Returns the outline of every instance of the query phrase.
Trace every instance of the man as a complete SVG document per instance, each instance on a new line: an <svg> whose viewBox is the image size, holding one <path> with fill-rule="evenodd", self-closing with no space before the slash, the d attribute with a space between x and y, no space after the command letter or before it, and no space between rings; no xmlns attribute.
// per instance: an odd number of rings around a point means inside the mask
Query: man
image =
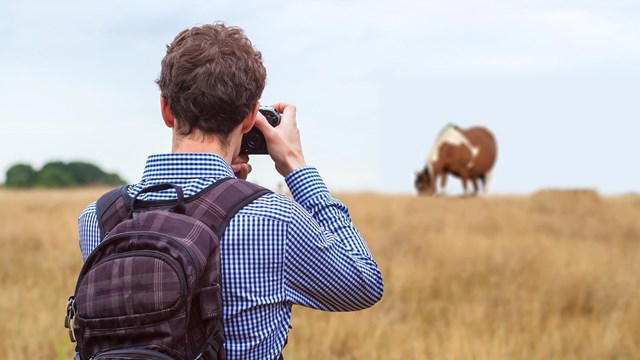
<svg viewBox="0 0 640 360"><path fill-rule="evenodd" d="M257 110L266 79L261 53L254 48L241 29L217 23L193 28L181 32L168 47L157 82L161 91L161 114L166 125L172 129L172 154L149 155L141 181L128 187L128 193L132 196L147 186L169 182L182 187L186 196L192 196L222 178L236 176L245 180L251 170L247 156L239 156L242 136L255 125L264 134L268 150L277 170L284 178L294 199L275 193L262 196L243 208L232 218L221 240L223 317L228 359L276 359L282 351L288 333L292 304L328 311L349 311L368 308L380 300L383 290L381 274L365 243L352 223L345 205L332 197L316 169L306 164L296 123L296 109L292 104L278 103L273 105L282 115L280 124L274 129ZM86 208L79 218L80 249L84 260L100 242L94 202ZM175 190L142 194L139 198L143 200L175 199Z"/></svg>

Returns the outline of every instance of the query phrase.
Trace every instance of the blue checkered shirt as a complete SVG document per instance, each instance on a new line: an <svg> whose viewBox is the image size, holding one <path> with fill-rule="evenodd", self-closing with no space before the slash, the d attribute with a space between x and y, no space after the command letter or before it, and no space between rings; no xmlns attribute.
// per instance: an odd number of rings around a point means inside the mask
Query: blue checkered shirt
<svg viewBox="0 0 640 360"><path fill-rule="evenodd" d="M264 195L242 209L232 218L221 241L222 288L224 327L227 340L225 344L228 359L276 359L282 350L288 333L293 304L329 311L352 311L370 307L382 297L383 285L381 274L364 241L352 223L345 205L332 197L317 170L312 167L302 167L284 178L294 199L275 193ZM221 157L213 154L162 154L149 156L141 181L128 187L128 193L133 196L145 187L156 184L170 182L183 188L185 196L191 196L220 179L234 176L232 169ZM94 202L83 211L79 219L79 240L83 261L99 243L99 230ZM175 191L171 190L142 194L139 198L143 200L163 200L175 198Z"/></svg>

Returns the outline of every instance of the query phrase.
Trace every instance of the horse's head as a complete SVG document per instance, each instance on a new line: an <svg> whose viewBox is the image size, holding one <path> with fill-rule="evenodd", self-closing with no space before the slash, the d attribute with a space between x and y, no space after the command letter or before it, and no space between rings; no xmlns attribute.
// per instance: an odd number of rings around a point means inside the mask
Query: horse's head
<svg viewBox="0 0 640 360"><path fill-rule="evenodd" d="M419 195L426 195L430 196L434 194L436 190L435 186L435 182L432 177L429 170L428 166L425 166L421 172L416 172L416 178L414 184L417 191Z"/></svg>

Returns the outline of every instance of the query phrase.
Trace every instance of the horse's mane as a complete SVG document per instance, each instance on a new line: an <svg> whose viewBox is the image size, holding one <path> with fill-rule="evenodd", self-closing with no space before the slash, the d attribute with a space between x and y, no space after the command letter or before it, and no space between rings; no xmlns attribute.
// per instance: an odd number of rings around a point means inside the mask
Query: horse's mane
<svg viewBox="0 0 640 360"><path fill-rule="evenodd" d="M446 132L450 129L454 129L459 132L463 131L459 126L454 123L450 122L445 125L439 132L429 154L426 163L426 169L433 175L433 170L431 161L434 157L435 152L440 144L442 138Z"/></svg>
<svg viewBox="0 0 640 360"><path fill-rule="evenodd" d="M437 136L436 141L437 142L448 129L453 128L460 131L461 129L459 126L454 123L450 122L451 123L448 123L439 131Z"/></svg>
<svg viewBox="0 0 640 360"><path fill-rule="evenodd" d="M452 128L457 130L461 130L460 127L453 123L448 123L439 131L431 150L427 159L427 164L429 164L429 159L431 159L439 144L441 139L447 130L451 129Z"/></svg>

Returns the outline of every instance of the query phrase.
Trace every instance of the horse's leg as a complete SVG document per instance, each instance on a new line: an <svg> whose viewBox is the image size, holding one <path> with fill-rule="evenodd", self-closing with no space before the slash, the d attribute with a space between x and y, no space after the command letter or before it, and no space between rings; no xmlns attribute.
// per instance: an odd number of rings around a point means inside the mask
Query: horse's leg
<svg viewBox="0 0 640 360"><path fill-rule="evenodd" d="M483 176L483 193L485 193L486 194L488 190L488 184L491 178L491 171L487 171Z"/></svg>
<svg viewBox="0 0 640 360"><path fill-rule="evenodd" d="M485 174L483 174L479 176L479 180L481 181L483 189L483 193L484 193L485 179Z"/></svg>
<svg viewBox="0 0 640 360"><path fill-rule="evenodd" d="M429 186L433 186L433 193L431 193L435 196L439 196L438 187L438 177L443 175L444 173L439 163L434 163L432 166L432 173L433 171L432 178Z"/></svg>
<svg viewBox="0 0 640 360"><path fill-rule="evenodd" d="M444 171L441 175L441 192L444 196L446 193L447 177L447 173L445 172Z"/></svg>
<svg viewBox="0 0 640 360"><path fill-rule="evenodd" d="M467 180L468 180L466 174L462 175L461 173L461 179L463 190L463 195L466 196L468 195Z"/></svg>
<svg viewBox="0 0 640 360"><path fill-rule="evenodd" d="M432 181L431 179L431 183L433 186L433 196L438 196L437 180L440 175L438 172L434 171Z"/></svg>
<svg viewBox="0 0 640 360"><path fill-rule="evenodd" d="M456 170L461 180L464 194L464 196L468 196L468 189L467 182L469 179L469 175L465 167L462 166Z"/></svg>
<svg viewBox="0 0 640 360"><path fill-rule="evenodd" d="M478 185L477 178L475 177L471 177L471 179L473 187L473 194L474 196L478 194Z"/></svg>

